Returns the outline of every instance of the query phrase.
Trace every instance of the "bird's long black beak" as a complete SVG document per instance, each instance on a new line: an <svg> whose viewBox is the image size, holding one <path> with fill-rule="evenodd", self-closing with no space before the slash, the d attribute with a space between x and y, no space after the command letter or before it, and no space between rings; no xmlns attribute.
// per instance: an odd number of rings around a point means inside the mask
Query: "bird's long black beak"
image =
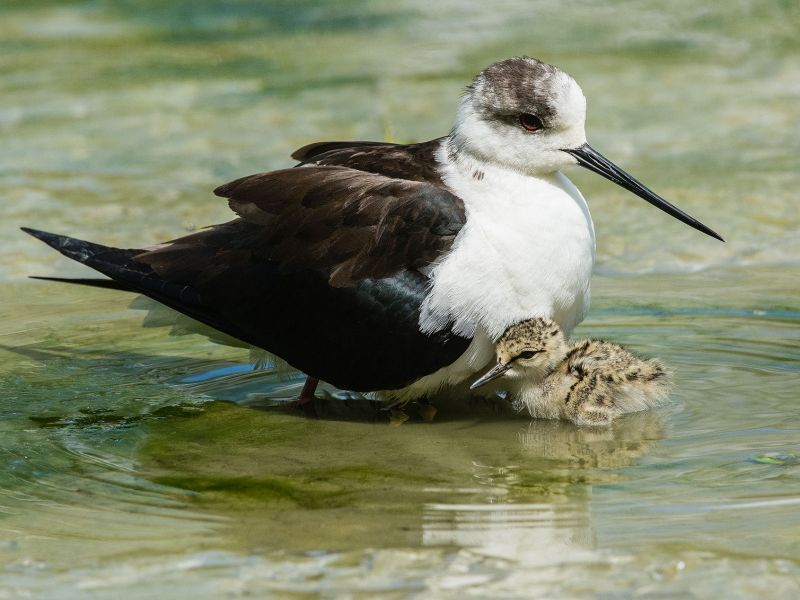
<svg viewBox="0 0 800 600"><path fill-rule="evenodd" d="M617 166L586 143L577 148L563 150L576 158L579 165L601 175L620 186L630 191L673 217L706 234L721 241L725 240L713 230L658 195L636 179Z"/></svg>
<svg viewBox="0 0 800 600"><path fill-rule="evenodd" d="M502 376L511 368L511 364L503 364L499 363L473 383L470 387L471 390L475 389L489 382Z"/></svg>

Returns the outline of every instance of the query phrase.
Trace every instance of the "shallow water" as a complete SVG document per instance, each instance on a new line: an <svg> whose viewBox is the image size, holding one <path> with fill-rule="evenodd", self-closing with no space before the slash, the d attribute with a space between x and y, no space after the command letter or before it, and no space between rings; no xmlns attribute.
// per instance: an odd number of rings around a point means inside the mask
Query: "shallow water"
<svg viewBox="0 0 800 600"><path fill-rule="evenodd" d="M0 7L0 76L3 82L0 229L0 453L0 598L303 596L388 597L797 597L800 593L800 220L795 189L800 185L798 9L794 3L673 3L667 16L659 3L450 2L234 3L150 2L9 2ZM459 91L475 71L493 60L522 52L548 59L577 76L588 98L590 142L657 190L725 235L726 245L704 238L587 172L572 174L590 202L599 240L592 313L575 334L605 337L662 359L674 370L677 388L665 410L626 417L608 431L581 430L566 424L529 421L497 405L442 406L435 422L389 427L385 413L368 403L334 394L320 402L329 419L310 423L275 400L295 395L303 379L247 370L247 352L142 324L143 315L124 294L25 281L25 275L84 272L14 229L27 224L123 246L155 242L228 217L227 207L209 191L232 177L286 165L288 152L311 140L345 138L427 139L448 131Z"/></svg>

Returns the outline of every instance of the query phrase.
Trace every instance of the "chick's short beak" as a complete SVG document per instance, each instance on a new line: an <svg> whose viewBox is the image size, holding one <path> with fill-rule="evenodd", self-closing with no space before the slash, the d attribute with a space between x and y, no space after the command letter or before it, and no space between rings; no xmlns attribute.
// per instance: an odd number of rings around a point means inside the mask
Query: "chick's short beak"
<svg viewBox="0 0 800 600"><path fill-rule="evenodd" d="M498 362L494 367L473 383L469 388L473 390L489 382L502 376L510 369L511 365L509 364L503 364Z"/></svg>

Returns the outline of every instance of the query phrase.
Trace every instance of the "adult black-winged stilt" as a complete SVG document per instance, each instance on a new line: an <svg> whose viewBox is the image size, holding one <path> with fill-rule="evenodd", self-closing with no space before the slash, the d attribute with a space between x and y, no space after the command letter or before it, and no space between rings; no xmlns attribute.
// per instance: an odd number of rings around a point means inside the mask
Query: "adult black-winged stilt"
<svg viewBox="0 0 800 600"><path fill-rule="evenodd" d="M719 235L654 193L590 147L585 137L585 99L579 85L562 70L532 58L516 57L493 64L477 75L462 99L451 134L431 141L406 145L375 142L325 142L308 145L292 154L301 166L245 177L217 188L240 218L151 248L117 249L30 229L25 230L65 254L113 279L94 283L139 292L234 337L275 354L310 376L346 389L377 391L398 400L429 396L445 388L465 388L494 357L494 342L511 324L533 317L551 318L567 333L582 320L588 308L595 244L593 224L584 197L560 171L576 163L598 173L700 231L721 240Z"/></svg>

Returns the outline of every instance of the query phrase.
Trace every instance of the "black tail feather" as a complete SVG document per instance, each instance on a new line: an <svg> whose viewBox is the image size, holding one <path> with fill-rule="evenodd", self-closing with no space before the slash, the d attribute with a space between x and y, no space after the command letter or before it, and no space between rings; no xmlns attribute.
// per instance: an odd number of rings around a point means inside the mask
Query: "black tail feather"
<svg viewBox="0 0 800 600"><path fill-rule="evenodd" d="M42 241L67 257L79 262L97 268L94 263L120 264L127 261L129 267L136 266L136 270L140 272L148 271L150 269L145 265L131 261L134 255L144 252L140 249L120 249L78 239L26 227L21 227L22 231Z"/></svg>
<svg viewBox="0 0 800 600"><path fill-rule="evenodd" d="M105 287L141 293L194 318L208 322L212 317L203 306L197 291L185 284L171 282L161 278L150 266L133 258L144 251L139 249L121 249L102 245L78 239L29 228L21 228L27 233L39 239L69 258L86 265L109 277L114 282L107 282L103 280L81 279L72 282L99 287ZM67 282L68 278L41 278ZM218 323L207 323L217 328Z"/></svg>
<svg viewBox="0 0 800 600"><path fill-rule="evenodd" d="M123 291L136 292L129 285L110 279L88 278L65 278L57 277L35 276L30 276L29 279L67 283L99 288L111 289L116 290Z"/></svg>
<svg viewBox="0 0 800 600"><path fill-rule="evenodd" d="M140 249L119 249L65 236L24 227L23 231L39 239L69 258L86 265L107 276L110 280L83 278L74 279L54 277L35 277L39 279L74 283L140 293L209 326L240 340L257 345L252 335L229 322L216 311L203 303L198 291L189 285L169 281L160 277L148 264L135 260L136 256L145 251Z"/></svg>

